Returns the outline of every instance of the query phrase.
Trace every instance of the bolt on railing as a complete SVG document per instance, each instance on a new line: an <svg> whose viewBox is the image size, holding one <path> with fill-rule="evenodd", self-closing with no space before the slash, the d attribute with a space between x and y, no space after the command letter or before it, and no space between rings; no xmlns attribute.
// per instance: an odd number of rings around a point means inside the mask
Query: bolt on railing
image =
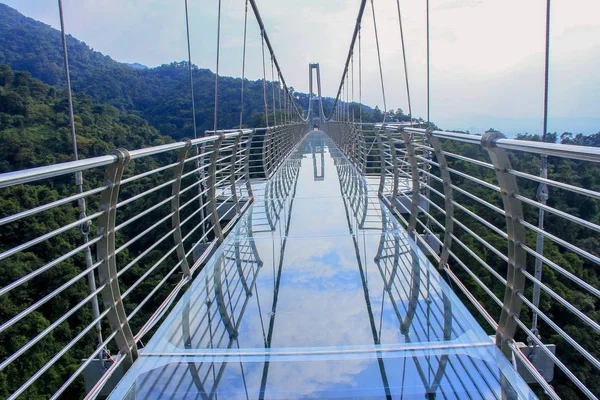
<svg viewBox="0 0 600 400"><path fill-rule="evenodd" d="M379 172L379 195L384 204L395 214L425 253L437 263L451 285L455 285L496 337L496 343L529 383L539 383L542 392L553 398L560 398L560 394L576 393L596 400L600 392L600 384L590 377L600 373L600 353L596 345L600 334L599 316L600 292L596 272L600 263L597 250L600 228L596 213L565 206L569 202L542 204L534 198L538 183L544 183L554 191L553 198L576 198L594 211L600 207L599 186L585 187L584 183L595 184L593 179L570 181L575 178L568 171L587 169L596 175L600 162L600 148L509 139L496 132L489 132L482 136L389 125L328 122L323 128L350 160L369 177L375 178ZM547 156L551 173L548 177L539 177L538 170L542 156ZM550 216L544 230L537 227L537 211L541 208ZM536 237L540 233L547 242L542 255L536 251ZM531 272L536 261L543 264L544 272L542 281ZM540 319L535 333L529 328L533 313ZM534 286L541 290L541 303L532 301ZM373 146L380 155L375 161Z"/></svg>
<svg viewBox="0 0 600 400"><path fill-rule="evenodd" d="M262 129L209 132L203 138L130 151L120 148L110 155L27 170L0 174L0 195L14 207L0 211L0 270L4 272L0 280L0 297L3 303L3 319L0 323L0 339L4 344L5 357L0 361L0 375L12 377L1 394L10 399L35 394L37 385L54 390L53 398L69 395L76 396L72 384L82 376L90 364L100 363L103 374L89 386L88 398L106 394L103 388L112 376L121 374L137 359L139 347L218 246L253 201L251 179L269 178L308 130L304 123ZM86 176L87 185L83 193L75 194L69 178L75 172ZM82 246L76 233L82 224L90 224L97 235ZM77 210L72 206L80 199L87 199L89 210L98 209L82 220L77 220ZM102 298L99 318L91 318L88 310L93 299ZM82 255L89 247L96 256L93 265L87 269ZM96 290L90 294L87 288L87 277L91 271L96 277ZM103 343L94 343L96 326L101 323ZM34 373L28 374L33 362L39 362Z"/></svg>

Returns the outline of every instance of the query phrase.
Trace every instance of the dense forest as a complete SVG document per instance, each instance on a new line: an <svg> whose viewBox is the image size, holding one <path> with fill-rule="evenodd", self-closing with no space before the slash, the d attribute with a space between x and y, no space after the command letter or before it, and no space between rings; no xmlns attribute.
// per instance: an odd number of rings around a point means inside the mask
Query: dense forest
<svg viewBox="0 0 600 400"><path fill-rule="evenodd" d="M68 35L67 40L72 86L75 93L85 93L93 99L144 118L162 134L178 140L184 137L193 137L192 116L190 97L189 70L187 62L175 62L154 68L137 68L116 61L92 49L87 44ZM0 62L8 65L15 70L29 71L33 77L53 86L64 87L65 82L60 32L43 23L24 16L12 8L0 3ZM207 69L201 69L194 65L194 88L195 92L197 128L200 133L213 128L214 92L215 74ZM219 112L218 128L223 129L235 128L239 123L241 78L219 76ZM263 80L247 81L245 83L244 122L249 127L264 125ZM378 120L382 117L379 111L363 105L363 115L366 122ZM308 95L297 91L294 95L301 110L308 108ZM277 91L278 84L269 81L267 86L269 112L272 112L272 83ZM330 110L334 99L324 97L324 109ZM279 97L276 93L276 107L279 108Z"/></svg>
<svg viewBox="0 0 600 400"><path fill-rule="evenodd" d="M117 62L70 36L68 42L74 93L75 120L80 157L85 158L105 154L117 147L132 149L157 145L193 136L187 62L173 63L150 69L138 68ZM71 160L71 149L60 35L55 29L24 16L0 3L0 173ZM22 376L30 376L67 342L91 317L87 307L78 317L69 319L51 335L0 374L0 398L5 398L18 387ZM18 329L0 333L0 357L4 359L63 314L69 305L85 296L87 287L81 282L22 321ZM0 320L5 321L79 271L82 260L76 257L60 264L49 273L6 296L0 296ZM0 261L0 288L81 243L81 234L74 230L51 243L17 255L10 262ZM55 200L73 193L73 181L53 180L46 184L14 187L3 191L0 200L0 218L19 212L35 204ZM78 214L74 204L0 229L0 252L75 220ZM596 164L549 157L549 178L600 191L600 172ZM590 329L582 328L579 320L545 295L540 306L560 326L596 356L600 357L600 337ZM542 323L540 331L544 342L557 344L557 353L594 393L600 393L595 367L587 362L550 328ZM74 371L94 347L90 338L90 346L66 354L62 363L25 394L24 398L45 399ZM544 282L596 322L600 320L599 301L549 269L545 269ZM198 130L213 129L214 72L194 66ZM545 253L557 263L595 287L600 287L600 272L595 265L547 240ZM598 236L574 224L566 223L555 214L546 216L546 229L597 256L600 243ZM550 206L595 223L600 223L600 209L597 201L555 190L548 201ZM220 128L234 128L239 122L240 78L220 77ZM263 81L245 82L244 122L251 127L264 125ZM547 135L546 141L600 147L600 133L588 136L568 133ZM478 256L502 274L506 274L506 267L494 254L487 252L469 235L463 234L458 237L472 247ZM539 174L539 159L515 152L510 159L515 169L535 175ZM494 316L499 315L499 309L468 275L460 273L460 266L452 265L454 269ZM578 399L579 392L557 368L553 385L564 399ZM451 167L494 183L493 171L453 159ZM489 193L468 179L456 178L455 184L496 204L501 204L499 193ZM447 142L445 150L487 161L487 155L477 146ZM467 226L501 251L506 251L507 242L474 222ZM502 299L504 286L482 271L479 277ZM361 106L365 122L383 120L381 109ZM162 255L159 246L132 275L123 277L130 280ZM123 252L124 261L130 260L151 242L150 238ZM487 217L489 210L465 197L460 199L474 212ZM534 200L537 186L523 179L522 194ZM84 391L80 380L65 394L65 398L79 398ZM402 121L408 119L401 110L392 111L387 119ZM129 210L134 214L153 204L153 197ZM537 209L525 207L525 220L536 221ZM306 110L309 96L296 92L298 104ZM86 176L89 187L99 184L101 176ZM455 245L454 250L460 258L468 259L468 253ZM490 221L500 227L505 221L491 214ZM149 169L154 165L133 165L134 172ZM540 136L523 134L518 139L541 140ZM530 234L527 238L529 247L535 247L535 236ZM530 324L530 314L523 309L523 322ZM124 191L124 196L132 196L140 188ZM528 269L533 269L532 257L528 257ZM359 104L350 106L357 116ZM469 219L457 212L459 220ZM326 99L326 109L334 100ZM98 205L92 202L90 210ZM526 296L531 297L530 286Z"/></svg>

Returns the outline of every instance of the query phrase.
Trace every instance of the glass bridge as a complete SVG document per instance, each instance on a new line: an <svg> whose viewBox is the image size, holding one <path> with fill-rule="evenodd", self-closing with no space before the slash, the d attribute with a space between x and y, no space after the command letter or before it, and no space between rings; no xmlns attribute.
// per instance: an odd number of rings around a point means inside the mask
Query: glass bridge
<svg viewBox="0 0 600 400"><path fill-rule="evenodd" d="M268 181L253 181L254 201L143 349L134 363L112 393L109 399L214 399L353 398L357 399L426 398L488 399L493 398L535 398L527 384L446 283L437 269L378 198L376 185L366 179L322 131L309 132Z"/></svg>

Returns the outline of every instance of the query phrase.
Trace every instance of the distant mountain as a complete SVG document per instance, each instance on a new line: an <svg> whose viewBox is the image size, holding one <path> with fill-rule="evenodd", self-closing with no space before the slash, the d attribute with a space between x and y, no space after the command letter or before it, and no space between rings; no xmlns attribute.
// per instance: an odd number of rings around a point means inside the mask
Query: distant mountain
<svg viewBox="0 0 600 400"><path fill-rule="evenodd" d="M135 62L133 63L124 63L127 65L131 67L131 68L138 69L145 69L149 68L145 65Z"/></svg>
<svg viewBox="0 0 600 400"><path fill-rule="evenodd" d="M96 100L139 115L164 134L177 139L193 136L188 67L187 61L149 68L137 63L129 64L121 63L92 49L85 43L69 35L67 39L73 91L84 93ZM45 24L27 17L4 4L0 4L0 64L7 64L14 70L24 70L30 72L32 76L50 85L64 87L64 77L61 35L59 31ZM201 69L194 66L194 82L198 132L213 128L214 92L214 73L207 69ZM241 78L220 77L219 117L218 126L222 128L232 128L239 124ZM264 124L263 81L258 80L245 83L244 120L248 126L258 126ZM308 95L297 92L300 107L308 108ZM363 111L364 120L368 122L372 109L365 107ZM331 109L333 99L324 99L325 108ZM267 93L272 94L270 86Z"/></svg>

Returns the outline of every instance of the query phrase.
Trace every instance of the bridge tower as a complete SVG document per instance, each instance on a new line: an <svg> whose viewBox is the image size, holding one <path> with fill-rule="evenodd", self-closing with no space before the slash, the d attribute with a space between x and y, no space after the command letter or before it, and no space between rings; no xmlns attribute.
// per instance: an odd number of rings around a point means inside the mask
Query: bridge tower
<svg viewBox="0 0 600 400"><path fill-rule="evenodd" d="M308 120L313 128L318 125L321 128L324 122L324 117L322 101L321 83L320 74L320 68L318 63L310 63L309 66L309 103ZM314 96L313 75L313 71L314 69L316 74L317 92L317 97ZM318 108L318 116L315 115L315 101Z"/></svg>

